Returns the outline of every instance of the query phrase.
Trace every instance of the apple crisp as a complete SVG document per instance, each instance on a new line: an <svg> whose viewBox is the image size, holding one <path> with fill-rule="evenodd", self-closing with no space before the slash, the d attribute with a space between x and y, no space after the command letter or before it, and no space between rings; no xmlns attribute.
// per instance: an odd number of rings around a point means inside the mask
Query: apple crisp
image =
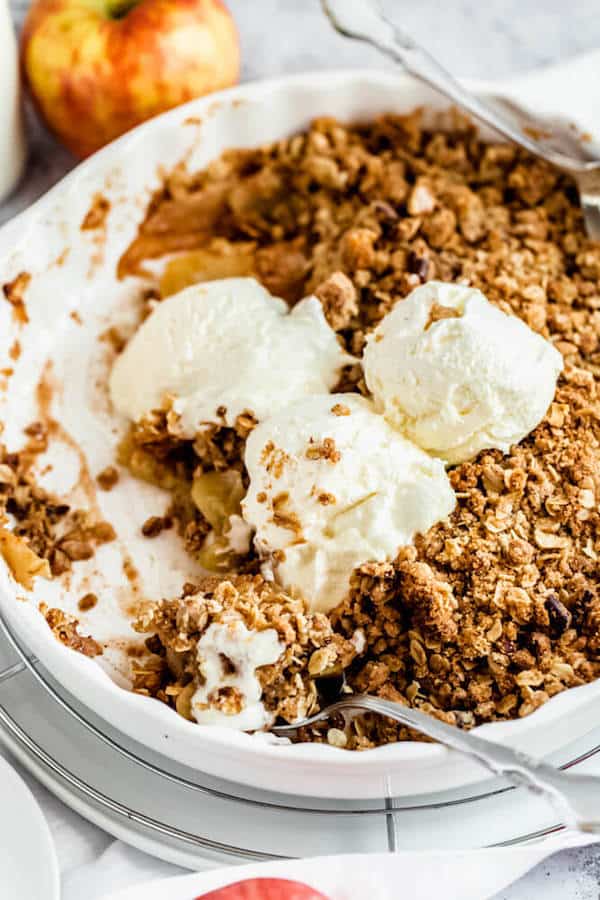
<svg viewBox="0 0 600 900"><path fill-rule="evenodd" d="M274 582L252 545L247 552L230 539L229 524L240 517L249 479L244 460L246 440L259 423L251 410L184 437L171 399L133 424L119 445L118 463L170 494L170 509L145 521L141 531L150 541L167 528L176 527L189 553L213 575L184 586L180 596L148 603L133 626L147 637L150 658L131 660L134 691L161 699L188 719L204 678L197 650L216 625L273 633L283 648L278 660L256 667L264 705L272 720L295 721L345 692L366 692L414 706L464 728L528 715L560 691L595 680L600 675L599 516L600 475L598 377L600 373L600 245L586 238L575 185L569 178L511 145L484 143L474 126L454 112L432 123L419 112L348 126L329 118L316 120L306 132L257 149L228 151L197 174L176 168L153 197L137 236L119 261L119 275L143 276L154 304L194 283L250 275L291 306L311 293L318 297L328 322L350 354L360 356L368 335L400 299L432 279L479 288L498 309L517 316L554 345L565 361L555 396L543 422L507 453L491 449L447 470L457 508L387 562L364 561L352 574L346 598L330 613L310 612L303 601ZM2 528L0 550L10 566L22 566L22 585L49 570L57 575L111 536L105 523L96 523L38 491L25 459L0 451L0 510L13 516L27 552L15 554ZM349 725L340 720L306 731L302 738L359 750L416 736L406 728L380 717L363 716ZM57 638L86 653L97 649L77 634L77 622L49 609L44 613ZM344 367L334 392L368 394L360 365ZM216 710L236 715L241 699L231 686L208 698ZM310 459L335 460L339 448L324 441L310 448ZM425 330L460 313L443 306L434 306ZM117 489L118 471L110 466L97 477L103 490ZM344 418L351 412L337 397L331 413ZM165 257L159 276L146 263ZM224 671L233 674L236 666L223 654ZM335 503L333 494L322 493L322 505ZM9 301L18 306L13 284Z"/></svg>
<svg viewBox="0 0 600 900"><path fill-rule="evenodd" d="M139 233L121 260L121 273L140 272L149 258L180 252L165 268L159 288L166 296L176 275L176 288L224 274L250 273L291 304L313 291L320 299L328 321L354 355L362 351L366 335L400 298L428 279L468 283L550 340L565 358L555 399L542 423L508 454L490 450L448 471L458 501L454 513L385 563L366 562L354 571L347 599L322 621L327 648L344 639L353 650L330 660L344 690L367 692L421 708L461 727L527 715L561 690L588 682L600 675L599 519L597 505L600 483L598 376L600 372L600 246L586 238L575 186L570 179L511 145L483 143L474 126L456 114L428 128L419 112L406 116L385 116L371 123L347 126L332 119L317 119L307 132L259 149L227 152L200 173L173 172L153 199ZM214 428L192 445L178 443L169 433L169 412L158 412L132 429L124 458L137 473L136 453L143 453L145 475L173 491L173 506L193 553L211 528L205 516L186 508L195 471L237 472L246 487L242 451L252 420L233 430ZM217 614L231 602L269 618L272 587L232 575L207 594L201 588L156 605L138 624L164 661L156 695L176 705L194 671L170 662L172 654L188 653L198 635L193 616ZM261 673L269 707L289 721L320 703L318 674L309 665L323 648L307 635L306 615L296 605L292 642L302 648L291 673L285 661ZM361 749L415 735L386 719L366 717L328 735L335 745ZM344 390L366 391L358 368L346 372ZM328 740L327 729L316 728L305 739Z"/></svg>

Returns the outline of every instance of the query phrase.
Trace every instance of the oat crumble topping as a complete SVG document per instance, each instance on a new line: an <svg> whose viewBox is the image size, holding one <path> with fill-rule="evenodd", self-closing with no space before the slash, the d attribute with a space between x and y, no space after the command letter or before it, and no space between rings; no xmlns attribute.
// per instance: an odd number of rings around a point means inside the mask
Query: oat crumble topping
<svg viewBox="0 0 600 900"><path fill-rule="evenodd" d="M279 280L280 293L290 302L313 291L320 298L327 318L354 355L361 352L367 334L398 299L426 280L462 281L482 290L501 309L515 314L552 341L566 359L555 401L542 424L507 456L491 450L449 472L458 500L455 512L388 563L366 563L354 572L348 599L329 616L328 627L348 640L360 628L365 641L345 672L348 690L368 691L420 707L464 727L487 721L525 715L562 689L592 680L600 674L600 607L598 581L600 471L597 378L600 373L600 247L585 236L575 188L568 178L510 145L484 144L475 128L455 113L442 128L425 129L418 115L385 116L369 124L346 127L332 119L318 119L307 132L256 150L230 151L201 173L174 172L154 199L138 237L122 261L122 269L164 252L154 237L160 222L169 236L167 249L183 251L221 240L231 261L238 244L255 275L257 253L270 249L273 259L291 260ZM415 735L385 720L364 718L350 731L331 728L305 737L359 749ZM336 450L323 445L306 451L333 460ZM365 391L356 372L346 387ZM432 310L432 322L456 311ZM273 475L286 462L275 457Z"/></svg>
<svg viewBox="0 0 600 900"><path fill-rule="evenodd" d="M291 531L296 534L298 540L302 539L302 525L297 513L286 508L290 497L288 492L281 492L274 497L272 501L272 507L273 511L272 520L274 524L280 527Z"/></svg>
<svg viewBox="0 0 600 900"><path fill-rule="evenodd" d="M275 716L289 722L319 709L318 678L329 676L335 669L343 670L357 654L354 644L339 634L335 634L327 617L320 613L307 613L303 602L288 595L275 585L257 575L206 579L199 586L187 585L182 597L147 605L134 626L137 631L152 634L146 645L157 656L135 668L134 691L155 696L172 705L187 718L191 718L190 701L201 677L195 649L201 636L212 623L241 621L249 630L275 629L286 648L276 664L261 667L257 671L263 690L263 704ZM232 712L238 712L234 697Z"/></svg>
<svg viewBox="0 0 600 900"><path fill-rule="evenodd" d="M1 527L0 552L11 569L16 580L29 590L32 585L32 578L38 575L48 577L68 571L74 561L92 558L97 546L114 540L116 534L110 523L96 520L90 512L71 507L40 487L32 470L36 456L46 448L48 440L44 424L37 421L26 428L25 432L29 439L20 453L11 453L0 443L0 522L8 523L10 516L14 522L14 528Z"/></svg>
<svg viewBox="0 0 600 900"><path fill-rule="evenodd" d="M265 446L261 455L261 463L264 464L268 472L276 479L281 478L285 464L289 462L289 457L281 448L277 448L271 440Z"/></svg>
<svg viewBox="0 0 600 900"><path fill-rule="evenodd" d="M148 606L134 626L148 635L149 660L132 659L135 691L160 698L189 718L191 697L199 677L194 647L211 622L238 619L250 629L275 628L287 647L280 661L259 671L266 707L285 722L310 713L339 690L368 692L415 706L461 727L527 715L562 690L591 681L600 675L600 597L598 587L600 540L600 410L597 383L600 372L600 244L587 239L573 181L512 145L483 143L474 127L456 113L429 129L416 112L349 127L329 118L317 119L307 132L258 149L228 151L198 174L176 169L153 199L138 235L120 261L120 275L143 272L145 260L175 253L150 295L151 303L196 281L251 274L290 304L313 292L320 299L327 319L353 355L360 354L368 334L397 301L429 279L467 283L550 340L566 360L554 401L542 424L508 454L488 450L449 471L458 502L454 513L385 563L366 562L353 572L348 598L329 615L307 612L304 604L258 576L258 558L229 556L220 545L224 521L238 508L248 483L242 457L246 438L257 422L249 411L232 427L209 425L191 441L182 440L173 409L154 410L132 428L120 446L118 460L135 475L171 492L170 511L139 524L147 538L174 524L189 552L221 574ZM0 448L0 525L12 516L15 531L0 530L0 550L11 567L9 543L21 542L20 582L26 587L36 574L61 573L115 533L40 490L31 474L31 459L46 439L42 427L33 427L21 455ZM365 716L347 727L341 721L310 730L303 738L357 750L416 736L407 729L378 717ZM75 617L44 607L43 613L57 638L91 656L102 651L93 639L79 636ZM19 322L28 321L23 297L30 276L23 273L2 289ZM274 444L264 450L273 478L279 478L288 459ZM339 460L333 440L307 447L308 458ZM359 367L348 367L339 389L366 392ZM239 708L239 697L224 693L214 701L232 710ZM428 325L457 311L435 307ZM123 340L113 328L105 338L122 350ZM283 498L273 514L288 522ZM349 410L338 402L331 413L348 416ZM97 477L111 486L110 467ZM319 503L335 503L331 495L320 494Z"/></svg>
<svg viewBox="0 0 600 900"><path fill-rule="evenodd" d="M450 519L433 527L388 563L366 563L354 572L348 599L329 616L327 627L348 641L359 628L365 640L345 671L347 689L374 693L420 707L462 727L528 714L556 693L600 675L600 604L598 582L600 465L597 378L600 373L600 246L586 238L574 184L566 177L511 145L483 143L474 127L455 113L440 128L426 129L417 114L385 117L364 125L346 126L327 118L316 120L307 132L255 150L230 151L199 173L174 172L154 199L138 237L121 261L122 272L166 251L208 247L221 240L230 264L239 246L249 272L259 273L258 255L268 251L281 266L278 288L289 303L314 291L321 301L327 318L352 353L360 354L368 333L399 299L427 280L461 281L479 289L502 310L515 314L554 343L566 361L555 399L543 423L507 455L491 450L449 471L458 503ZM366 717L350 729L317 730L305 737L357 749L415 735L383 719ZM335 462L336 449L322 443L306 452ZM354 371L343 388L365 391L359 373ZM271 446L273 477L285 463ZM435 308L428 325L457 311ZM168 234L168 248L157 242L159 226ZM179 274L185 273L185 257L180 256Z"/></svg>
<svg viewBox="0 0 600 900"><path fill-rule="evenodd" d="M333 329L337 331L350 326L353 319L359 314L358 293L350 277L339 271L334 273L315 289L315 294L321 302L325 317Z"/></svg>
<svg viewBox="0 0 600 900"><path fill-rule="evenodd" d="M157 536L165 530L171 529L174 520L169 516L151 516L146 520L142 526L142 534L146 537L153 537Z"/></svg>
<svg viewBox="0 0 600 900"><path fill-rule="evenodd" d="M118 459L135 476L171 492L172 501L166 517L154 516L141 526L145 536L153 536L161 530L174 524L184 540L187 549L192 555L199 556L211 529L211 525L193 498L193 483L206 473L239 472L243 486L248 484L243 462L243 451L246 438L257 422L249 412L238 417L234 427L208 425L191 441L182 439L178 432L177 417L167 410L156 410L132 427L119 446ZM248 560L244 568L255 566L254 561Z"/></svg>
<svg viewBox="0 0 600 900"><path fill-rule="evenodd" d="M305 455L308 459L315 460L323 459L335 465L341 458L341 453L336 448L335 441L331 438L326 438L319 444L313 442L307 447Z"/></svg>
<svg viewBox="0 0 600 900"><path fill-rule="evenodd" d="M32 590L38 577L49 579L69 571L76 561L90 559L98 546L111 541L117 536L109 522L99 520L88 510L75 509L37 484L34 466L37 456L47 448L49 435L44 422L33 422L23 430L28 440L19 452L9 452L4 444L0 444L0 553L15 580L28 591ZM74 650L90 657L102 654L103 648L90 636L81 635L77 618L57 608L49 608L43 601L38 606L57 640ZM90 610L99 601L95 594L89 593L81 598L78 605L81 611Z"/></svg>
<svg viewBox="0 0 600 900"><path fill-rule="evenodd" d="M41 603L39 608L55 638L66 646L88 657L93 657L103 654L103 647L91 637L79 635L79 622L77 618L57 608L48 608L45 603Z"/></svg>

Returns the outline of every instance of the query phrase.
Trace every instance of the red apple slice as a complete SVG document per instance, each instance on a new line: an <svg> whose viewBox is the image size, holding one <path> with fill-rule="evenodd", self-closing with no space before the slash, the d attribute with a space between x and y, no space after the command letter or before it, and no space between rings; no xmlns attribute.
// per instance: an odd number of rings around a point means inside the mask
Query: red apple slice
<svg viewBox="0 0 600 900"><path fill-rule="evenodd" d="M242 881L216 890L195 899L198 900L329 900L326 896L310 887L299 882L283 879L261 878Z"/></svg>

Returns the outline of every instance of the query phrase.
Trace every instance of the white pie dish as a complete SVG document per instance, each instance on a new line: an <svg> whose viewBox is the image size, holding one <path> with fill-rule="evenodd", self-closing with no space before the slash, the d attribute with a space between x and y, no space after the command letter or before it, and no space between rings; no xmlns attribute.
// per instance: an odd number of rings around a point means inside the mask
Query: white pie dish
<svg viewBox="0 0 600 900"><path fill-rule="evenodd" d="M295 76L244 86L189 104L147 123L86 161L29 210L0 230L0 285L25 270L32 275L25 299L30 324L17 326L8 303L0 303L0 367L15 367L7 389L0 396L0 419L6 423L4 438L12 450L22 443L22 428L39 416L35 388L49 358L53 365L52 415L78 446L55 440L48 455L54 467L44 481L62 495L74 484L74 499L85 494L116 528L120 541L102 547L90 563L78 563L66 585L39 579L31 596L14 582L3 563L0 567L0 609L9 624L58 681L96 713L136 740L178 761L218 777L290 794L343 798L375 798L383 795L406 796L448 789L483 779L485 772L462 757L434 744L402 743L355 754L320 745L281 746L237 732L191 724L160 703L118 688L121 653L117 645L133 637L122 609L131 597L131 585L123 573L124 558L130 557L137 567L141 594L154 598L177 594L192 569L176 539L168 533L150 542L139 536L139 527L148 516L162 512L167 503L159 491L125 477L111 493L93 492L93 479L77 477L82 458L92 476L113 461L117 429L106 398L107 346L97 336L127 310L140 285L133 280L116 281L116 261L135 233L151 191L159 185L161 171L186 158L191 169L200 167L228 147L255 146L302 129L315 115L333 115L344 120L367 118L385 111L406 112L421 104L441 109L447 104L440 97L403 75L356 71ZM556 751L600 723L600 682L559 695L529 718L479 729L490 736L541 756ZM98 663L66 649L56 642L36 606L40 600L78 614L85 630L114 646ZM106 233L79 228L98 191L111 201ZM77 599L92 589L101 600L87 615L77 612ZM16 364L9 358L9 348L17 338L23 350Z"/></svg>

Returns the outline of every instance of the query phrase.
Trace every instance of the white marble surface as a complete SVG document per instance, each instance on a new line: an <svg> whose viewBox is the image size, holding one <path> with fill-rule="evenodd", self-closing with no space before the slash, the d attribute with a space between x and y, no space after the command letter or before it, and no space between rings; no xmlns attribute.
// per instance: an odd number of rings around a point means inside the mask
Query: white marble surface
<svg viewBox="0 0 600 900"><path fill-rule="evenodd" d="M487 0L483 3L465 0L442 4L439 0L420 0L416 3L386 0L385 9L431 49L456 74L475 77L505 77L600 47L600 22L597 0ZM345 42L331 31L320 14L317 0L228 0L241 30L244 80L286 72L357 65L380 66L377 54L358 44ZM563 852L535 870L495 900L597 900L600 896L600 850L594 848ZM31 154L27 172L17 192L0 209L0 222L6 221L53 185L75 162L31 117ZM60 803L42 790L39 797L51 820L76 831L84 841L75 853L59 828L56 834L62 870L66 873L75 866L94 857L109 845L109 838L94 827L83 823L75 814L62 809ZM11 0L16 23L21 23L28 0Z"/></svg>

